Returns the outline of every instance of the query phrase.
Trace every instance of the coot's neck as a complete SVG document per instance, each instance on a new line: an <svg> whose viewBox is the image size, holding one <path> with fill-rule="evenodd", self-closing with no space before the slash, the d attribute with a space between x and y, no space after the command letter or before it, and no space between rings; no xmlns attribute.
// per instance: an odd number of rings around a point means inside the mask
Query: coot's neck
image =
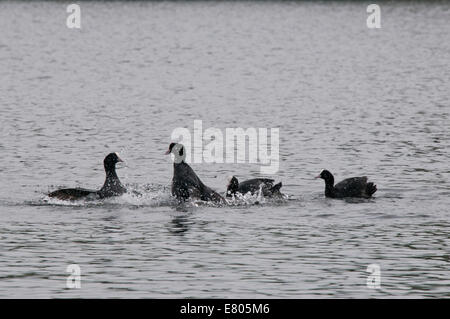
<svg viewBox="0 0 450 319"><path fill-rule="evenodd" d="M116 173L116 171L115 164L105 164L104 167L105 167L106 177L105 182L103 187L105 188L118 187L123 187Z"/></svg>
<svg viewBox="0 0 450 319"><path fill-rule="evenodd" d="M233 187L229 186L226 192L226 196L229 197L233 197L231 196L236 195L237 191L238 190Z"/></svg>
<svg viewBox="0 0 450 319"><path fill-rule="evenodd" d="M126 188L122 185L116 173L115 168L115 164L108 164L110 165L105 164L104 167L105 165L106 178L103 186L98 193L101 197L113 196L122 194L126 192Z"/></svg>
<svg viewBox="0 0 450 319"><path fill-rule="evenodd" d="M325 180L325 195L328 197L334 197L335 190L334 187L334 178L335 177L331 176L326 179Z"/></svg>
<svg viewBox="0 0 450 319"><path fill-rule="evenodd" d="M183 159L180 163L179 161L178 163L174 161L173 166L174 164L174 168L178 166L180 166L189 165L185 162L184 161Z"/></svg>
<svg viewBox="0 0 450 319"><path fill-rule="evenodd" d="M106 174L107 179L110 178L118 178L116 173L115 164L105 164L104 166Z"/></svg>
<svg viewBox="0 0 450 319"><path fill-rule="evenodd" d="M227 192L226 195L227 197L231 197L231 196L236 194L239 188L239 184L237 180L238 179L233 178L230 182L227 188Z"/></svg>
<svg viewBox="0 0 450 319"><path fill-rule="evenodd" d="M334 197L334 186L326 183L325 188L325 195L328 197Z"/></svg>

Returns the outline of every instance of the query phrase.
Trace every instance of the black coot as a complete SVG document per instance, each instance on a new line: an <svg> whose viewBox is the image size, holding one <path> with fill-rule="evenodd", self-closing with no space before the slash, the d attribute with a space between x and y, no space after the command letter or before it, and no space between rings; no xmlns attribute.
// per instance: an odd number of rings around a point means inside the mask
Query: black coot
<svg viewBox="0 0 450 319"><path fill-rule="evenodd" d="M191 197L198 198L205 201L221 202L221 203L225 202L223 197L204 184L189 165L184 160L186 155L183 145L178 143L171 143L166 154L174 153L174 172L172 182L172 195L176 197L178 200L183 201Z"/></svg>
<svg viewBox="0 0 450 319"><path fill-rule="evenodd" d="M356 177L345 179L334 186L334 178L332 174L327 170L323 170L317 178L321 178L325 180L325 197L335 198L356 197L367 198L371 197L377 190L377 187L371 182L368 183L367 177Z"/></svg>
<svg viewBox="0 0 450 319"><path fill-rule="evenodd" d="M239 193L244 195L249 192L253 195L261 189L264 196L269 197L276 195L281 195L280 189L283 183L273 184L275 180L271 179L258 178L252 179L239 183L238 179L234 175L228 184L226 196L230 197Z"/></svg>
<svg viewBox="0 0 450 319"><path fill-rule="evenodd" d="M119 196L125 193L126 189L121 183L116 173L115 168L117 162L122 162L119 156L115 153L110 153L105 157L104 162L104 168L106 173L106 177L105 182L102 188L99 191L80 188L73 188L63 189L57 190L47 195L53 198L57 198L61 200L77 200L85 198L99 199L115 196Z"/></svg>

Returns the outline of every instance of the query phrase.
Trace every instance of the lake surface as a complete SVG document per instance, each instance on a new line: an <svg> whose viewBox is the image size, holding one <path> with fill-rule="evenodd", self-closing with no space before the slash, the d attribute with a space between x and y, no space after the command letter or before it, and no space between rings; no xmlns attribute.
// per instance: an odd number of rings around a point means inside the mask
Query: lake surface
<svg viewBox="0 0 450 319"><path fill-rule="evenodd" d="M226 3L81 2L81 30L66 28L66 5L58 2L0 2L0 297L51 298L185 298L399 298L450 297L450 3L381 3L381 29L367 29L366 3L325 2L319 3L241 2ZM250 199L219 207L190 203L179 208L169 193L173 169L171 159L164 155L175 127L193 128L194 120L203 120L203 128L280 128L280 168L272 177L283 182L284 200ZM123 183L144 195L127 194L118 198L94 202L68 203L46 199L45 194L60 187L100 188L104 180L103 157L116 150L128 164L117 172ZM347 177L366 175L379 186L374 199L358 201L324 199L324 182L313 178L325 167L334 173L337 181ZM191 165L206 184L223 193L230 174L242 179L261 176L258 164L201 163ZM66 288L67 265L78 264L81 270L81 289ZM381 289L369 289L366 285L369 264L378 264L381 271Z"/></svg>

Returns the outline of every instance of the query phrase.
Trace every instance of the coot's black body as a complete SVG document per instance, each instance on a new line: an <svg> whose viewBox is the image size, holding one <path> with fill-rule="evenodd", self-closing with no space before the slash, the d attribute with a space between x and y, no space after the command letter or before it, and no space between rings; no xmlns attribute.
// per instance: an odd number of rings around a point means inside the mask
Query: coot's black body
<svg viewBox="0 0 450 319"><path fill-rule="evenodd" d="M126 188L122 185L116 173L115 166L117 162L123 162L116 153L110 153L105 157L104 162L104 168L106 173L106 177L105 182L103 186L100 190L92 190L81 188L70 188L57 190L47 195L50 197L55 198L62 200L69 200L92 199L101 199L109 197L118 196L122 195L126 192Z"/></svg>
<svg viewBox="0 0 450 319"><path fill-rule="evenodd" d="M270 197L276 195L281 195L280 190L282 186L281 182L274 185L274 179L257 178L244 181L239 183L238 179L234 175L230 181L227 188L226 196L230 197L239 193L243 195L247 194L249 191L252 195L261 190L265 197Z"/></svg>
<svg viewBox="0 0 450 319"><path fill-rule="evenodd" d="M172 195L176 197L180 201L184 201L191 197L200 199L204 201L224 202L224 198L216 192L204 184L189 165L184 161L185 155L184 146L176 143L170 143L169 150L165 153L168 154L172 153L175 155L174 166L174 172L172 182Z"/></svg>
<svg viewBox="0 0 450 319"><path fill-rule="evenodd" d="M360 177L354 177L346 179L334 185L334 178L332 174L327 170L323 170L317 178L321 178L325 180L325 197L336 198L354 197L365 198L369 198L377 191L377 187L372 182L368 182L368 178L366 176Z"/></svg>

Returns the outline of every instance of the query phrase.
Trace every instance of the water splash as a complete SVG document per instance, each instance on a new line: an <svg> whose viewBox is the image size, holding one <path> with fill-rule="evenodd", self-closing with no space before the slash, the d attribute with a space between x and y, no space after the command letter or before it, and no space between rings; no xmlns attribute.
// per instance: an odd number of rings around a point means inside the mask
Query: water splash
<svg viewBox="0 0 450 319"><path fill-rule="evenodd" d="M127 192L121 196L102 199L90 199L88 198L74 201L62 200L55 198L51 198L46 195L36 201L26 203L34 206L47 206L88 207L120 206L143 207L183 207L187 209L198 207L213 207L236 206L263 205L278 204L287 202L289 196L280 194L279 196L271 197L264 197L262 188L254 194L249 193L245 194L238 193L232 197L225 198L225 203L218 203L192 198L182 203L179 202L176 198L171 195L170 187L156 184L146 184L142 185L134 184L126 184Z"/></svg>
<svg viewBox="0 0 450 319"><path fill-rule="evenodd" d="M176 205L176 200L171 195L167 186L147 184L141 186L134 184L135 185L126 184L127 192L120 196L101 199L91 199L87 198L74 201L62 200L55 198L51 198L46 195L37 201L28 203L34 205L68 206L79 207L95 207L97 206L102 207L106 205L111 206L129 206L142 207L140 206L148 207L171 206Z"/></svg>
<svg viewBox="0 0 450 319"><path fill-rule="evenodd" d="M232 195L232 197L227 197L226 200L228 205L233 206L242 206L257 205L278 204L288 202L289 196L285 194L281 194L275 195L271 197L265 197L262 190L263 186L261 183L259 190L253 194L249 192L245 194L237 193Z"/></svg>

